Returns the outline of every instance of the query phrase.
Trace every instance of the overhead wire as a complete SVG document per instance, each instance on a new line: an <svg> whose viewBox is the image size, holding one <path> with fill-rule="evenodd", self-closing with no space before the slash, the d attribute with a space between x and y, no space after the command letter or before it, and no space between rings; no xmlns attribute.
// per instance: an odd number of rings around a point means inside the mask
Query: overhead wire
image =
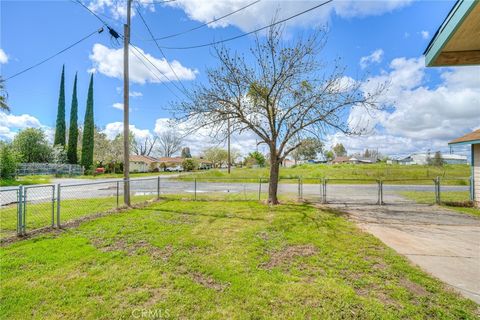
<svg viewBox="0 0 480 320"><path fill-rule="evenodd" d="M92 36L97 33L102 33L104 29L102 27L89 34L77 41L63 49L39 62L29 67L10 76L4 79L4 81L7 81L20 75L36 67L37 67L50 60L73 47L86 40Z"/></svg>
<svg viewBox="0 0 480 320"><path fill-rule="evenodd" d="M182 92L180 88L176 87L166 75L146 56L136 46L131 43L128 44L141 55L143 56L143 59L136 54L133 50L129 49L129 51L133 53L138 60L144 65L146 69L156 77L159 81L162 84L173 94L179 99L178 95L163 81L159 78L157 74L153 72L151 68L148 67L144 60L144 59L148 61L159 73L167 79L167 82L172 83L177 89ZM98 19L109 29L111 35L113 31L119 38L124 39L124 37L122 34L118 33L112 28L101 18L94 12L89 8L82 3L81 1L77 0L76 1L72 0L72 2L75 2L79 4Z"/></svg>
<svg viewBox="0 0 480 320"><path fill-rule="evenodd" d="M160 70L157 65L152 62L143 52L139 50L139 48L134 45L131 42L130 45L133 48L147 61L167 80L167 82L174 86L176 89L183 93L183 91L173 82L165 75L165 73ZM165 85L178 99L180 99L166 84L166 82L163 82L157 77L161 83ZM152 71L146 65L147 69L149 69L151 73Z"/></svg>
<svg viewBox="0 0 480 320"><path fill-rule="evenodd" d="M246 9L260 2L262 0L259 0L252 2L234 11L219 17L195 27L176 33L168 35L155 38L155 40L162 40L175 37L178 36L194 31L219 21L234 14Z"/></svg>
<svg viewBox="0 0 480 320"><path fill-rule="evenodd" d="M155 43L159 51L165 60L170 69L179 83L183 90L184 91L181 90L176 86L187 98L188 96L188 90L187 90L178 76L176 72L168 60L166 56L156 40L155 39L153 34L148 24L141 13L140 9L139 8L137 4L135 8L152 39Z"/></svg>
<svg viewBox="0 0 480 320"><path fill-rule="evenodd" d="M307 13L317 9L333 1L334 0L329 0L322 3L300 12L296 14L262 27L249 32L245 33L229 38L204 44L189 46L179 47L175 47L161 46L161 48L171 50L179 50L192 49L206 47L223 43L241 38L258 32L279 24L290 20Z"/></svg>
<svg viewBox="0 0 480 320"><path fill-rule="evenodd" d="M179 96L168 86L164 83L162 81L158 75L154 72L148 66L143 59L136 54L135 51L132 50L132 48L136 50L140 53L139 49L132 45L131 44L130 52L135 55L135 56L145 67L149 72L157 78L159 82L164 84L167 89L178 99L180 100ZM145 59L149 60L148 59L147 57L143 55ZM161 73L162 75L164 74L162 73Z"/></svg>

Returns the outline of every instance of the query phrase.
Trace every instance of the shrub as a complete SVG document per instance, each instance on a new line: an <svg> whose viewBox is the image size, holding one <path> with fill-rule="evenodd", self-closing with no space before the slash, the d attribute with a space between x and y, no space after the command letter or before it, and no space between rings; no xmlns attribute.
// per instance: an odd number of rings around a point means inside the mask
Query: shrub
<svg viewBox="0 0 480 320"><path fill-rule="evenodd" d="M183 166L184 171L191 171L196 169L197 165L196 161L194 159L188 158L186 159L184 159L182 163L182 168Z"/></svg>
<svg viewBox="0 0 480 320"><path fill-rule="evenodd" d="M0 144L0 178L3 179L14 179L15 177L16 170L17 166L17 161L15 155L13 151L9 145L2 144L1 146Z"/></svg>

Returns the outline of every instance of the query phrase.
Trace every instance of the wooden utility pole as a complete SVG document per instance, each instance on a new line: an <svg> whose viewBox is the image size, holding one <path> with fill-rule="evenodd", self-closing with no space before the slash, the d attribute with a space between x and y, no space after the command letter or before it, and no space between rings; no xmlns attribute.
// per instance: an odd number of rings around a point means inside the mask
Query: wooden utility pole
<svg viewBox="0 0 480 320"><path fill-rule="evenodd" d="M129 49L130 35L131 13L131 4L132 0L127 0L127 21L124 25L124 115L124 130L123 135L124 141L124 163L123 167L124 175L124 202L126 206L130 206L130 193L129 170L129 102Z"/></svg>
<svg viewBox="0 0 480 320"><path fill-rule="evenodd" d="M228 146L227 147L227 166L228 174L232 173L231 172L231 151L230 142L231 144L230 137L231 133L230 124L230 118L228 118L227 129L227 135L228 133L227 142Z"/></svg>

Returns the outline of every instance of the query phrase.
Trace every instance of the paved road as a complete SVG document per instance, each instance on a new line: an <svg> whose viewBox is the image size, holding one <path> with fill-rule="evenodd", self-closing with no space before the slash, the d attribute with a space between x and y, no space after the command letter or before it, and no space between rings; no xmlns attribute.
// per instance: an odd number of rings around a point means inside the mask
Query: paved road
<svg viewBox="0 0 480 320"><path fill-rule="evenodd" d="M416 264L429 273L438 278L458 291L465 296L480 304L480 218L455 212L438 206L421 205L406 201L400 204L381 206L346 204L329 204L336 208L349 213L350 218L356 222L361 228L374 235L386 244Z"/></svg>

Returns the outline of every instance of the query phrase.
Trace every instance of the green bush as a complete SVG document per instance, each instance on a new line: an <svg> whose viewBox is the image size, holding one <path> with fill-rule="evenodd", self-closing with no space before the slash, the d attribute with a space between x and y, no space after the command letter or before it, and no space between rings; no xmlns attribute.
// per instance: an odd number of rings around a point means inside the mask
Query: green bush
<svg viewBox="0 0 480 320"><path fill-rule="evenodd" d="M197 163L194 159L188 158L186 159L184 159L182 163L182 168L183 166L184 171L192 171L196 169L197 167Z"/></svg>
<svg viewBox="0 0 480 320"><path fill-rule="evenodd" d="M16 170L17 166L17 161L14 153L12 149L9 145L3 144L1 145L0 146L0 178L5 180L10 179L14 179L15 177Z"/></svg>

